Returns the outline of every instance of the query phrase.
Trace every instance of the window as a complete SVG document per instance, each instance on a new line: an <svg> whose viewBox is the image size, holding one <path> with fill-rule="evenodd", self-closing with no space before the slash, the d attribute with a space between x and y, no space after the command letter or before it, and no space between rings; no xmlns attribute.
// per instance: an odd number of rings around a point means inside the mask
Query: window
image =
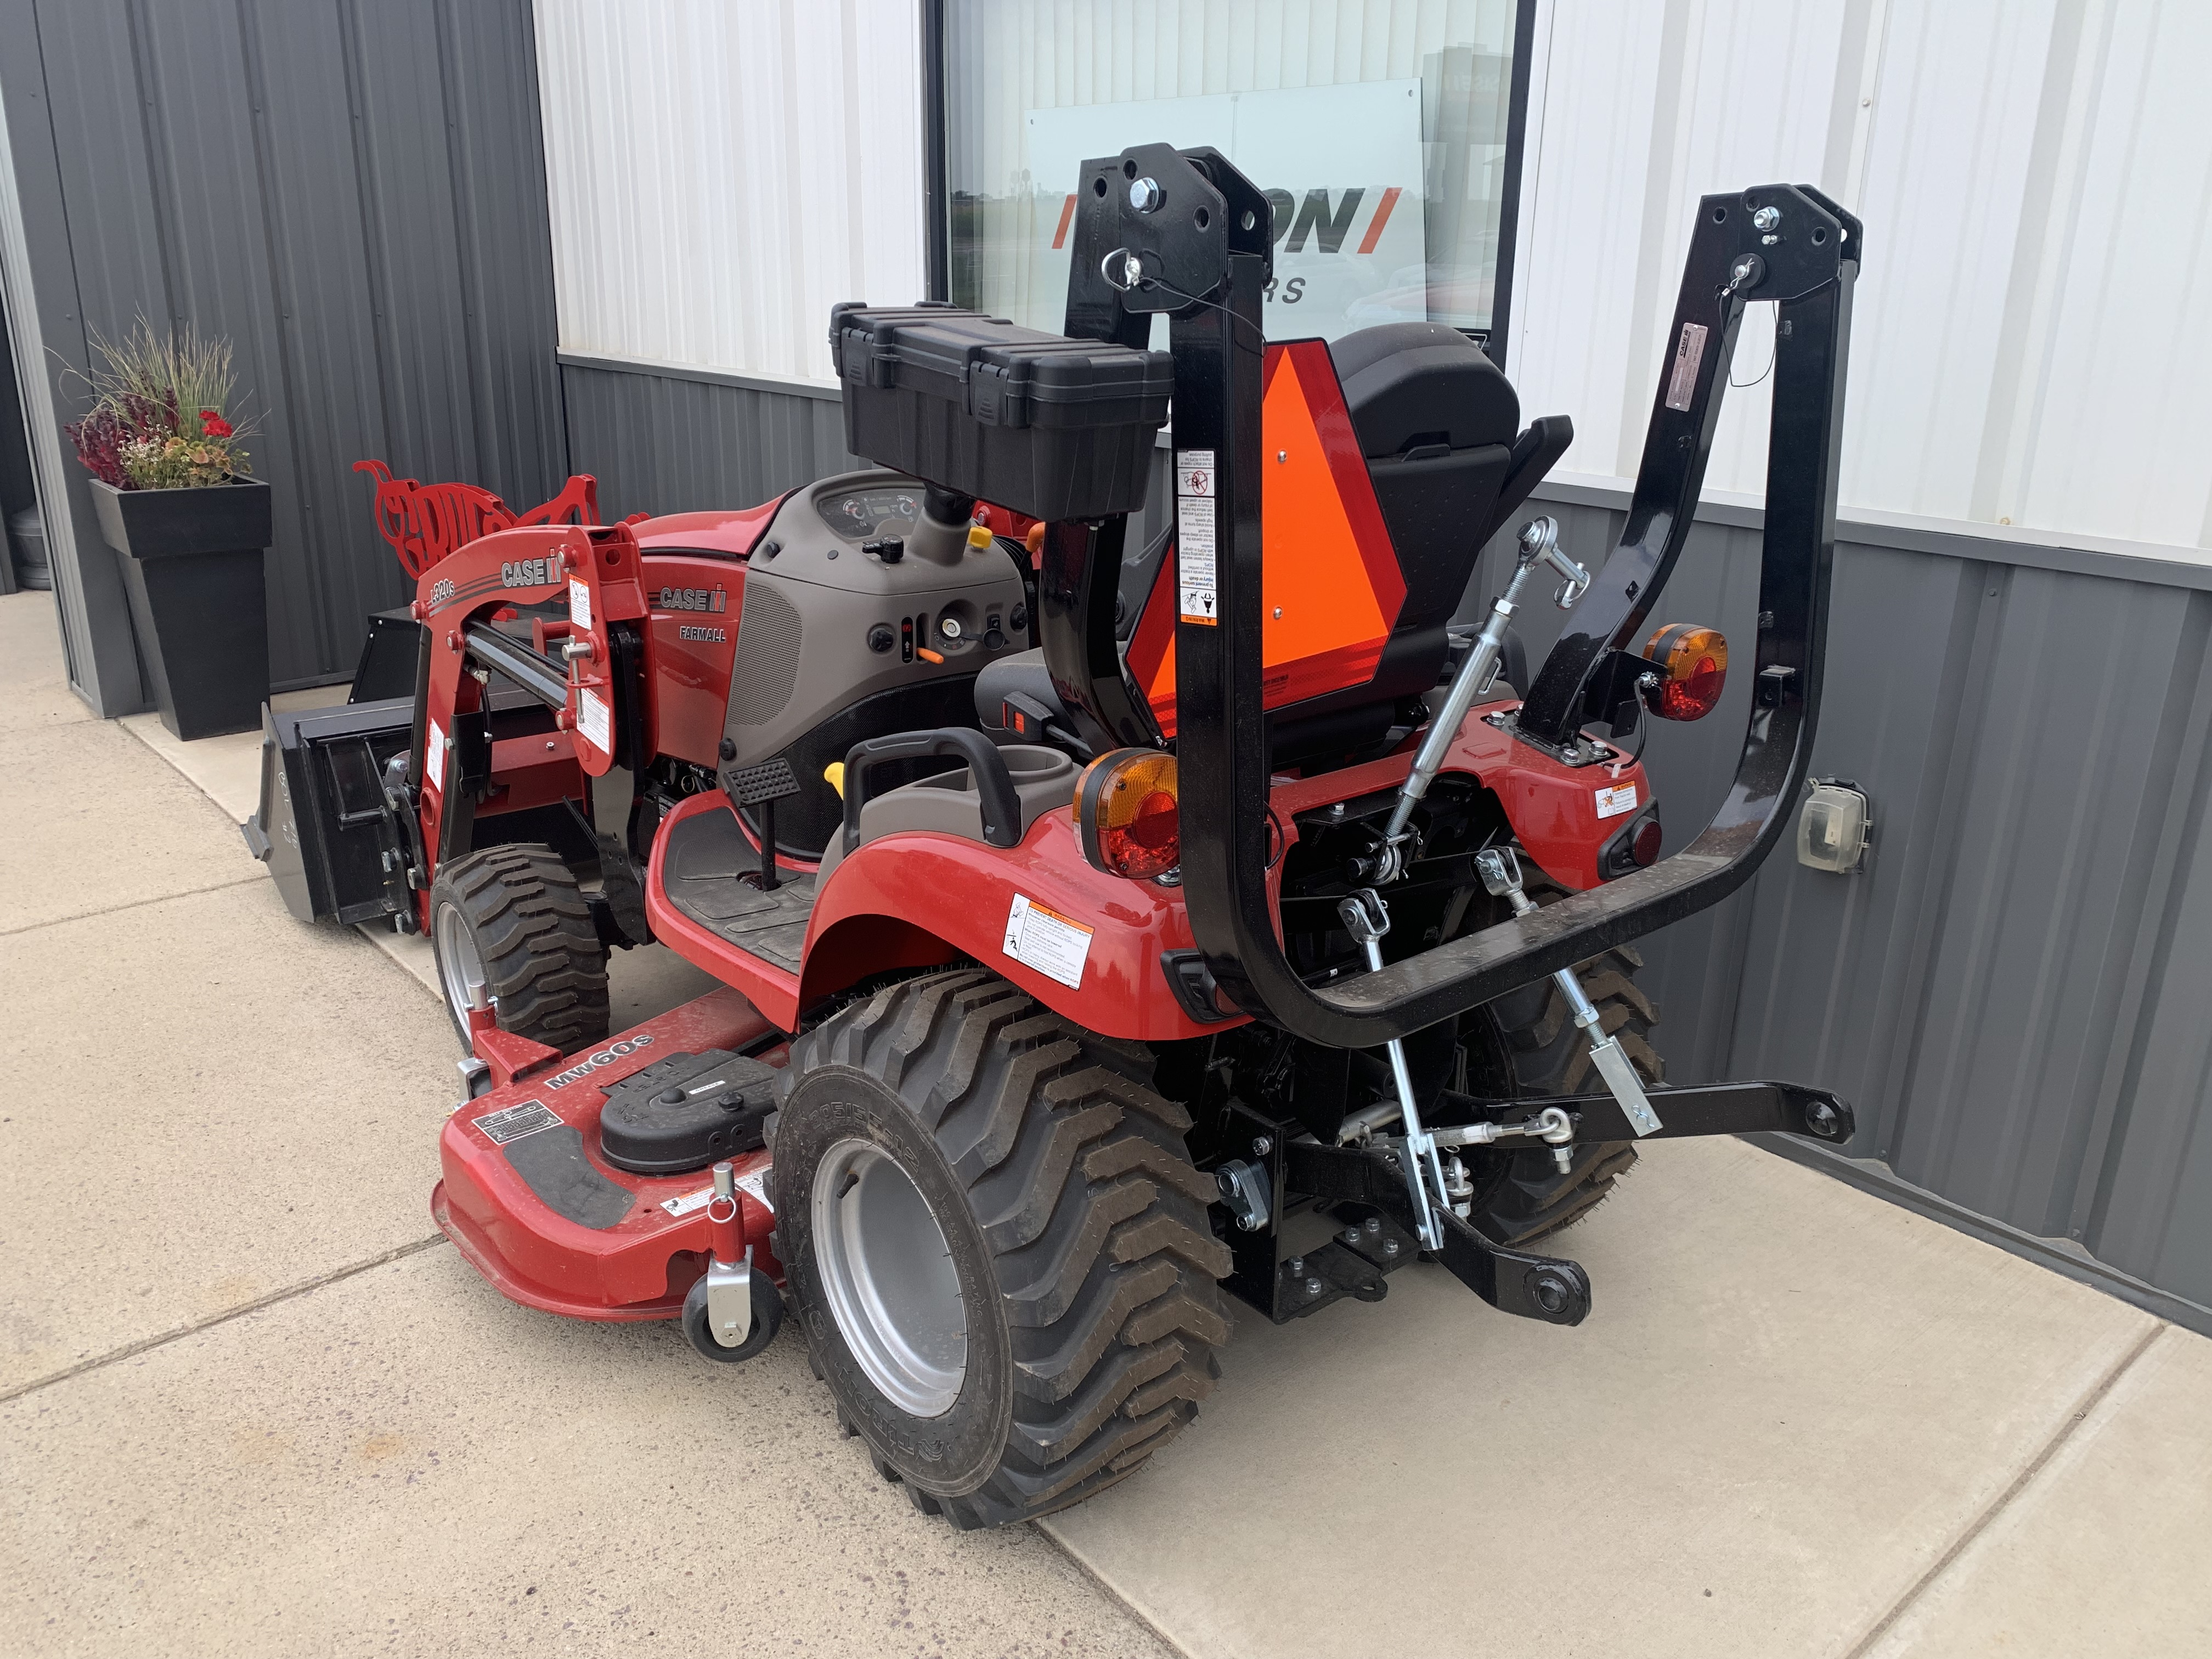
<svg viewBox="0 0 2212 1659"><path fill-rule="evenodd" d="M1217 147L1269 195L1274 207L1275 274L1264 309L1271 337L1331 337L1376 324L1431 319L1486 337L1500 326L1510 274L1509 198L1517 170L1509 138L1524 0L1352 0L1297 9L1241 0L944 0L949 291L953 301L1052 331L1063 320L1075 184L1082 161L1147 141Z"/></svg>

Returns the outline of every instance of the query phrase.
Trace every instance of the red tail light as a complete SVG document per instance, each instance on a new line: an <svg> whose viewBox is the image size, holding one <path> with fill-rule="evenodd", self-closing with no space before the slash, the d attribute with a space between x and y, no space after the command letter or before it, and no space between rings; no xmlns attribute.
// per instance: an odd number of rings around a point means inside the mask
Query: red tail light
<svg viewBox="0 0 2212 1659"><path fill-rule="evenodd" d="M1698 720L1711 712L1721 699L1728 663L1727 642L1718 629L1697 624L1674 624L1662 629L1652 635L1642 653L1658 670L1658 684L1644 689L1644 700L1650 711L1660 718L1684 721Z"/></svg>
<svg viewBox="0 0 2212 1659"><path fill-rule="evenodd" d="M1180 864L1179 817L1176 762L1172 756L1148 749L1126 749L1109 752L1091 763L1079 781L1073 810L1085 860L1100 871L1133 878L1157 877Z"/></svg>

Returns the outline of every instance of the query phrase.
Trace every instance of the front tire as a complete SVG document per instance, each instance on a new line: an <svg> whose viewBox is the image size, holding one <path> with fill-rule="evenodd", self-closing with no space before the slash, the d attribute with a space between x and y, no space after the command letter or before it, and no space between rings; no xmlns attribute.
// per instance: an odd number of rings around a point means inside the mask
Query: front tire
<svg viewBox="0 0 2212 1659"><path fill-rule="evenodd" d="M842 1012L794 1043L775 1134L776 1247L813 1366L836 1397L841 1425L866 1441L878 1472L905 1485L917 1507L964 1528L1027 1520L1070 1505L1125 1477L1188 1423L1219 1376L1212 1349L1228 1335L1216 1281L1231 1266L1206 1218L1214 1184L1191 1164L1183 1142L1188 1115L1150 1088L1150 1055L1078 1030L1007 982L981 970L958 969L899 982Z"/></svg>
<svg viewBox="0 0 2212 1659"><path fill-rule="evenodd" d="M604 1042L611 1018L605 952L574 876L550 846L516 843L483 849L441 866L432 886L430 931L442 997L465 1049L468 1048L468 985L481 980L490 994L501 1029L568 1053Z"/></svg>

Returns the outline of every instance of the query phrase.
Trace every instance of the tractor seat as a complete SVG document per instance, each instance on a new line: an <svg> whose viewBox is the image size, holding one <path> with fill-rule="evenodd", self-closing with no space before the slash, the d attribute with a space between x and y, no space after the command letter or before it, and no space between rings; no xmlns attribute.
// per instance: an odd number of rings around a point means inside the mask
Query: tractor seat
<svg viewBox="0 0 2212 1659"><path fill-rule="evenodd" d="M1480 550L1513 514L1572 441L1565 417L1544 417L1521 430L1518 398L1510 384L1474 340L1443 324L1404 323L1360 330L1331 343L1313 374L1324 382L1333 371L1349 421L1322 430L1323 443L1356 450L1370 481L1404 592L1379 653L1349 662L1335 683L1309 670L1295 688L1268 704L1271 748L1277 763L1359 747L1387 732L1404 699L1436 686L1449 659L1449 626L1464 599ZM1159 580L1173 560L1146 558L1149 592L1128 618L1121 646L1134 678L1171 730L1174 581ZM987 665L974 685L979 720L997 728L1006 696L1018 691L1064 719L1040 651L1029 651ZM1295 343L1269 352L1318 352L1318 343Z"/></svg>

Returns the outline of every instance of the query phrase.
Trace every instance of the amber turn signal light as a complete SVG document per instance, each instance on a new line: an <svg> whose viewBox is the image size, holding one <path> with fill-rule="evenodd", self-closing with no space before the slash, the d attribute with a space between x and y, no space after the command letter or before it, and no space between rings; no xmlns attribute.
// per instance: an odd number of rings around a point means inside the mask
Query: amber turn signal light
<svg viewBox="0 0 2212 1659"><path fill-rule="evenodd" d="M1079 781L1073 807L1076 827L1085 860L1102 872L1132 878L1150 878L1176 866L1180 858L1176 760L1170 755L1149 749L1127 748L1103 754L1087 767Z"/></svg>
<svg viewBox="0 0 2212 1659"><path fill-rule="evenodd" d="M1658 718L1680 721L1695 720L1711 712L1722 696L1728 661L1727 642L1719 629L1696 624L1675 624L1661 629L1652 635L1641 653L1657 669L1657 684L1644 688L1644 705Z"/></svg>

